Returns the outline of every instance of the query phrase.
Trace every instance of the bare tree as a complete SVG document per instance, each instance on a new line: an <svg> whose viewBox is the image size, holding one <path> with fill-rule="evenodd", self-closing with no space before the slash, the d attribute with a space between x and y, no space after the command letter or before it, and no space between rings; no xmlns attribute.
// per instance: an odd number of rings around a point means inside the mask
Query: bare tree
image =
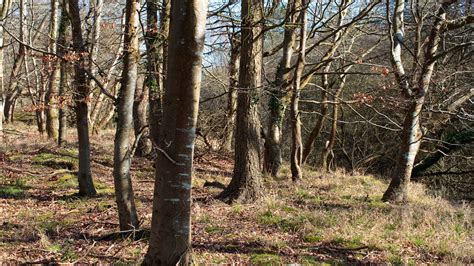
<svg viewBox="0 0 474 266"><path fill-rule="evenodd" d="M306 16L307 0L302 0L298 4L298 8L301 9L299 17L300 30L299 53L295 71L294 83L292 89L291 104L290 115L292 130L292 141L290 162L291 166L292 180L297 181L302 178L301 166L302 162L303 148L301 132L301 122L299 110L299 100L301 88L301 80L305 64L306 38L306 22L307 14Z"/></svg>
<svg viewBox="0 0 474 266"><path fill-rule="evenodd" d="M61 146L65 141L67 133L67 118L66 113L68 102L68 98L66 94L67 90L67 62L61 60L59 64L60 72L60 76L58 94L58 103L59 107L58 116L58 145ZM67 39L69 23L67 8L67 4L66 0L61 0L61 14L59 24L58 35L57 52L59 56L64 56L67 51Z"/></svg>
<svg viewBox="0 0 474 266"><path fill-rule="evenodd" d="M258 111L258 102L256 99L261 91L262 81L263 37L262 31L263 7L263 1L259 0L244 0L241 5L242 7L240 68L239 77L239 88L237 100L237 110L235 140L235 160L233 176L231 182L219 196L223 200L230 202L234 201L251 202L259 198L263 195L262 175L262 165L260 159L260 121Z"/></svg>
<svg viewBox="0 0 474 266"><path fill-rule="evenodd" d="M276 72L275 84L275 88L270 95L269 106L268 128L266 134L265 142L264 165L264 171L274 176L278 174L282 161L281 141L282 133L282 127L285 111L287 106L290 101L288 93L292 84L291 79L292 62L291 60L294 52L297 32L298 6L300 6L301 0L290 0L287 4L285 21L284 34L282 45L283 53Z"/></svg>
<svg viewBox="0 0 474 266"><path fill-rule="evenodd" d="M46 93L46 103L45 101L46 109L46 130L48 137L57 140L58 136L59 121L58 118L58 109L57 111L58 102L60 71L59 62L58 58L53 58L50 63L50 72L49 87ZM51 11L50 26L49 39L50 37L49 51L52 53L57 53L57 48L59 24L59 15L59 0L51 0Z"/></svg>
<svg viewBox="0 0 474 266"><path fill-rule="evenodd" d="M186 265L190 263L191 243L191 189L193 157L201 78L201 65L204 42L207 7L207 0L189 0L187 1L173 1L171 14L172 22L170 30L168 66L166 85L163 108L163 119L159 144L159 151L156 163L156 176L153 205L152 225L149 248L143 264L148 265ZM149 121L153 124L158 121Z"/></svg>
<svg viewBox="0 0 474 266"><path fill-rule="evenodd" d="M459 28L469 23L473 23L474 19L468 16L449 21L446 18L447 10L449 6L457 2L456 0L444 0L438 10L431 26L431 31L426 41L421 37L422 17L415 17L418 27L418 32L415 43L415 61L418 62L412 70L411 76L407 74L404 66L402 54L402 48L404 48L405 30L405 24L404 20L406 4L404 0L396 0L395 5L392 24L390 28L389 33L391 44L391 60L398 85L406 99L407 108L401 136L401 143L398 160L394 170L391 182L382 199L386 201L406 201L408 194L408 188L416 156L418 152L424 134L420 123L421 113L430 85L433 72L436 63L441 56L460 48L472 45L472 43L467 43L459 44L441 53L438 52L442 33L447 30ZM389 13L389 7L387 4L387 13Z"/></svg>
<svg viewBox="0 0 474 266"><path fill-rule="evenodd" d="M88 105L88 98L90 90L86 69L87 67L87 61L85 57L87 53L85 49L81 26L81 21L79 5L78 1L69 0L69 12L71 20L73 46L74 50L79 56L78 61L75 65L75 83L76 91L74 96L77 124L79 155L79 168L78 172L79 188L79 195L84 196L93 196L97 194L93 183L91 169L90 146L89 134Z"/></svg>
<svg viewBox="0 0 474 266"><path fill-rule="evenodd" d="M147 76L145 82L149 91L149 121L153 121L153 123L150 122L150 131L152 142L156 144L159 142L160 127L162 114L162 92L166 82L165 73L167 73L167 47L170 23L171 1L169 0L162 0L162 9L160 13L160 24L158 29L158 19L157 15L158 9L158 0L152 0L147 3L147 30L145 38L147 47Z"/></svg>
<svg viewBox="0 0 474 266"><path fill-rule="evenodd" d="M115 193L119 216L120 230L127 230L136 229L140 226L134 200L134 196L130 172L132 152L132 146L130 142L130 137L133 127L133 106L135 89L137 85L139 53L138 32L139 20L140 0L127 0L126 5L126 18L124 40L124 52L123 57L124 63L122 72L121 85L117 105L117 124L114 145L114 172L113 170L115 189Z"/></svg>
<svg viewBox="0 0 474 266"><path fill-rule="evenodd" d="M233 32L229 34L230 50L230 57L228 73L229 73L229 90L227 94L228 95L227 104L226 125L223 139L223 143L222 148L229 153L232 149L232 142L234 135L234 131L235 121L237 106L237 97L238 79L240 59L240 41L237 34Z"/></svg>
<svg viewBox="0 0 474 266"><path fill-rule="evenodd" d="M10 0L1 0L0 19L0 134L3 134L4 109L5 100L4 75L4 30L5 20L7 17L12 1Z"/></svg>

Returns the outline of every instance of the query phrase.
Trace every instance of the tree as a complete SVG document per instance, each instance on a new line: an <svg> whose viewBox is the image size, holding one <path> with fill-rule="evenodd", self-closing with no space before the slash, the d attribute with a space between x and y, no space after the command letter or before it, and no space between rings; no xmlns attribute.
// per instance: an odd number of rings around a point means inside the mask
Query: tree
<svg viewBox="0 0 474 266"><path fill-rule="evenodd" d="M229 77L229 90L227 94L228 97L227 102L227 106L226 123L222 147L224 151L230 152L232 149L232 142L234 134L235 119L236 115L237 103L237 98L238 78L240 59L240 45L237 33L233 32L229 34L230 52L230 58L228 71Z"/></svg>
<svg viewBox="0 0 474 266"><path fill-rule="evenodd" d="M90 145L89 134L88 105L90 89L86 71L87 65L87 61L84 56L88 53L85 49L84 42L82 35L80 11L78 1L69 0L69 10L71 20L73 47L75 53L79 55L78 60L74 66L75 72L75 81L76 91L74 95L76 118L76 123L78 135L79 157L78 179L79 183L79 195L84 196L92 196L96 195L96 191L93 182L91 170Z"/></svg>
<svg viewBox="0 0 474 266"><path fill-rule="evenodd" d="M160 15L160 25L158 29L158 19L157 15L158 9L158 0L147 1L147 31L145 35L147 50L147 74L145 83L149 91L149 109L150 133L152 141L155 145L159 142L160 128L162 113L162 91L166 84L165 79L167 68L167 55L168 39L170 23L171 1L169 0L162 0L162 9Z"/></svg>
<svg viewBox="0 0 474 266"><path fill-rule="evenodd" d="M299 0L290 0L287 4L283 39L282 46L283 53L277 68L275 80L275 88L270 96L269 104L268 104L270 113L268 117L268 127L265 140L264 167L265 172L269 173L273 176L277 176L282 163L281 139L282 135L282 127L285 111L289 101L288 97L291 85L291 72L292 68L291 61L295 49L297 22L298 16L297 7L301 1Z"/></svg>
<svg viewBox="0 0 474 266"><path fill-rule="evenodd" d="M66 95L67 81L67 63L62 59L59 66L60 70L60 75L58 95L58 102L59 106L58 119L59 122L58 127L58 145L61 146L65 141L66 136L67 132L67 122L66 111L67 107L68 99ZM63 57L66 53L67 38L68 32L69 23L67 11L67 5L66 0L61 0L61 14L58 32L58 45L57 49L58 55Z"/></svg>
<svg viewBox="0 0 474 266"><path fill-rule="evenodd" d="M123 59L124 63L122 72L121 85L117 102L117 122L115 139L114 144L114 169L113 173L114 177L115 191L116 200L118 208L120 230L129 230L138 229L139 222L134 200L134 196L130 172L132 152L132 146L129 138L133 128L133 111L134 95L137 84L139 53L138 33L140 4L139 0L127 0L126 5L126 22L124 38L124 48Z"/></svg>
<svg viewBox="0 0 474 266"><path fill-rule="evenodd" d="M234 169L232 179L230 183L219 196L223 200L229 202L237 201L246 202L252 202L259 198L263 195L262 177L262 168L260 160L260 121L258 111L258 99L261 90L262 82L263 38L262 28L263 18L263 1L259 0L243 0L241 6L242 7L240 67L239 78L239 89L237 99L237 115L236 119Z"/></svg>
<svg viewBox="0 0 474 266"><path fill-rule="evenodd" d="M148 265L186 265L190 263L191 241L191 187L194 145L200 92L202 52L204 44L207 4L206 0L189 0L172 2L170 34L168 50L168 66L163 108L163 118L159 143L154 193L150 242L148 251L143 264ZM149 121L153 124L158 121Z"/></svg>
<svg viewBox="0 0 474 266"><path fill-rule="evenodd" d="M59 84L60 80L60 70L59 61L57 58L53 58L50 63L50 72L49 87L46 93L46 130L48 137L57 140L58 136L58 131L59 125L57 105L58 105ZM58 24L59 15L59 0L51 0L51 7L50 30L49 36L50 38L49 51L52 53L57 53L59 22Z"/></svg>
<svg viewBox="0 0 474 266"><path fill-rule="evenodd" d="M290 112L292 131L292 137L291 156L290 161L291 165L292 181L299 181L302 177L301 166L302 162L303 148L301 132L301 121L299 111L299 100L301 88L301 79L305 65L306 36L306 11L307 5L306 0L301 0L297 7L298 9L302 9L301 13L299 17L300 29L299 53L295 71L294 83L292 88L291 107Z"/></svg>
<svg viewBox="0 0 474 266"><path fill-rule="evenodd" d="M385 201L393 201L397 202L406 201L408 196L408 187L416 157L424 134L420 121L422 109L425 101L425 97L429 89L435 65L441 55L446 54L460 48L471 45L473 43L466 43L457 45L438 54L438 50L442 35L446 30L459 28L474 21L473 17L466 16L451 21L447 21L446 16L448 7L458 1L455 0L444 0L438 10L431 26L431 30L425 44L421 35L423 17L414 16L417 30L414 53L417 64L412 70L411 76L407 74L404 66L402 54L402 48L404 48L406 35L404 17L406 12L405 8L406 4L404 0L396 0L395 4L392 27L390 29L389 33L391 44L391 59L397 84L405 97L407 106L401 136L401 143L396 166L394 170L390 184L382 199Z"/></svg>
<svg viewBox="0 0 474 266"><path fill-rule="evenodd" d="M5 100L4 81L4 73L3 75L4 69L4 30L5 20L6 18L12 2L11 0L3 0L2 2L1 0L0 17L0 134L3 134L4 109Z"/></svg>

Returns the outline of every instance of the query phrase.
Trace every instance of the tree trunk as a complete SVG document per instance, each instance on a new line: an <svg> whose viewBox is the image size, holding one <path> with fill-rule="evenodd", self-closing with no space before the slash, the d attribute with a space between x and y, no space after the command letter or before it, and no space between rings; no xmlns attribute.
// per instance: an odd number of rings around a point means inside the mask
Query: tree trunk
<svg viewBox="0 0 474 266"><path fill-rule="evenodd" d="M152 225L149 248L143 264L148 265L189 265L191 249L191 193L193 156L201 79L202 52L204 43L207 4L207 0L188 0L186 1L174 1L172 8L172 20L169 43L169 63L163 109L163 124L161 137L159 143L160 150L156 162L156 176L153 207Z"/></svg>
<svg viewBox="0 0 474 266"><path fill-rule="evenodd" d="M5 24L5 20L9 11L12 1L10 0L4 0L0 2L3 4L0 7L0 136L3 135L4 108L5 103L5 99L4 74L4 55L3 51L4 47L4 32L3 27Z"/></svg>
<svg viewBox="0 0 474 266"><path fill-rule="evenodd" d="M68 106L67 91L67 62L61 61L59 66L60 68L60 75L58 97L59 112L58 117L59 122L58 129L58 146L62 146L65 142L67 134L67 120L66 111ZM67 29L69 25L66 2L67 1L63 0L61 4L61 15L59 27L58 32L58 54L62 56L66 53L67 37Z"/></svg>
<svg viewBox="0 0 474 266"><path fill-rule="evenodd" d="M90 90L85 69L87 66L87 62L82 56L76 65L75 63L75 79L76 91L74 95L77 124L79 152L79 168L78 172L79 190L79 196L93 196L97 194L93 183L91 171L90 148L89 132L88 109L88 97ZM69 8L71 20L73 43L74 51L77 53L82 54L86 52L84 48L84 43L81 30L81 21L78 1L69 0Z"/></svg>
<svg viewBox="0 0 474 266"><path fill-rule="evenodd" d="M88 69L91 74L95 76L97 73L97 55L99 51L99 42L101 31L102 12L103 4L103 0L89 0L90 8L92 9L93 21L91 29L88 29L91 34L90 39L88 38L89 47L88 60L89 60ZM96 90L96 83L92 78L87 81L89 82L88 86L90 90L88 97L92 99L96 97L93 97ZM91 119L92 101L87 101L89 114L88 117L91 131L93 129L94 125ZM98 93L101 95L104 93L100 92Z"/></svg>
<svg viewBox="0 0 474 266"><path fill-rule="evenodd" d="M400 151L400 155L398 159L396 167L393 174L392 180L387 190L384 194L382 199L386 201L407 201L408 187L416 155L417 155L421 143L422 135L420 124L420 114L423 104L424 98L411 102L403 126Z"/></svg>
<svg viewBox="0 0 474 266"><path fill-rule="evenodd" d="M231 44L231 51L229 67L229 87L227 103L227 107L226 124L223 141L222 149L227 152L230 152L232 149L232 142L234 135L235 120L237 107L237 95L238 81L240 58L240 44L237 38L236 34L232 34L230 42Z"/></svg>
<svg viewBox="0 0 474 266"><path fill-rule="evenodd" d="M123 58L124 62L117 106L117 124L114 145L114 170L113 170L116 200L119 217L120 231L138 229L139 225L138 216L136 210L130 170L131 164L132 149L130 141L130 137L133 127L133 111L134 95L137 84L139 53L138 34L139 17L140 4L139 0L127 0L126 5L126 19L124 41L124 51Z"/></svg>
<svg viewBox="0 0 474 266"><path fill-rule="evenodd" d="M146 34L147 56L147 76L145 82L149 91L149 121L153 121L150 125L150 133L152 142L156 144L159 143L160 128L162 113L162 91L165 85L165 78L163 73L166 73L167 69L167 46L170 23L171 1L169 0L162 0L162 5L160 27L158 30L158 19L157 15L158 5L158 0L152 0L147 3L147 30Z"/></svg>
<svg viewBox="0 0 474 266"><path fill-rule="evenodd" d="M436 61L435 56L439 46L442 27L446 19L446 9L456 1L444 1L438 11L427 42L424 59L418 81L414 88L410 90L409 83L406 79L401 58L401 48L403 40L403 29L404 25L403 18L405 7L404 1L398 0L396 3L393 28L395 43L397 45L392 45L392 63L396 69L396 76L402 89L406 96L410 96L412 99L405 118L402 134L402 140L399 158L389 186L381 199L385 201L406 201L408 194L408 188L415 159L419 149L423 135L421 129L420 121L422 108L424 103L425 96L428 91L431 80L432 74ZM399 38L400 31L402 35Z"/></svg>
<svg viewBox="0 0 474 266"><path fill-rule="evenodd" d="M51 71L49 83L49 88L46 94L46 129L48 137L52 139L57 140L58 136L59 120L58 122L58 101L60 72L59 62L56 57L49 62ZM59 28L58 21L59 0L52 0L51 3L50 35L50 45L49 49L51 53L57 53L58 31Z"/></svg>
<svg viewBox="0 0 474 266"><path fill-rule="evenodd" d="M22 66L27 52L26 47L22 43L26 43L26 4L24 0L20 0L19 6L20 24L20 40L18 52L17 56L15 56L12 68L10 73L10 77L9 86L6 93L5 106L4 105L5 121L8 122L13 122L14 116L14 107L16 103L17 98L20 96L23 86L19 86L20 76ZM40 27L39 27L41 31L43 22L42 20Z"/></svg>
<svg viewBox="0 0 474 266"><path fill-rule="evenodd" d="M324 125L324 124L328 110L328 106L327 102L328 98L327 90L329 89L328 75L324 74L322 77L322 82L323 90L321 90L321 101L322 101L320 109L320 114L318 119L316 123L304 145L303 153L302 158L302 163L306 163L313 149L314 145L320 134ZM327 73L330 69L331 65L329 62L325 67L323 71Z"/></svg>
<svg viewBox="0 0 474 266"><path fill-rule="evenodd" d="M336 140L338 118L339 106L336 102L338 101L342 91L345 85L346 79L346 75L343 75L339 84L332 98L333 98L332 111L330 135L328 140L323 150L321 158L321 165L323 171L330 171L330 163L332 160L334 155L333 150L334 145ZM349 67L345 70L347 70L351 67Z"/></svg>
<svg viewBox="0 0 474 266"><path fill-rule="evenodd" d="M135 136L140 138L137 144L135 155L140 156L145 156L149 155L152 151L152 145L149 134L149 128L147 119L148 95L148 89L145 85L143 86L137 86L136 90L133 108L134 126Z"/></svg>
<svg viewBox="0 0 474 266"><path fill-rule="evenodd" d="M261 0L243 0L241 5L242 7L241 57L239 79L239 89L245 90L238 93L237 104L236 130L235 135L235 162L232 180L230 183L219 196L223 200L229 202L237 201L242 202L252 202L259 198L263 195L262 175L262 166L260 160L260 121L258 111L258 103L255 99L260 96L262 81L263 38L262 34L263 4Z"/></svg>
<svg viewBox="0 0 474 266"><path fill-rule="evenodd" d="M290 160L292 177L292 181L297 181L302 179L302 174L301 170L303 145L302 143L301 128L301 124L299 110L299 101L301 86L301 80L305 64L306 36L306 16L307 0L303 0L297 5L297 9L301 9L300 20L301 29L300 30L299 54L295 71L295 76L292 94L291 106L291 110L292 138L291 156Z"/></svg>
<svg viewBox="0 0 474 266"><path fill-rule="evenodd" d="M271 174L273 176L277 176L282 163L281 145L282 125L285 111L289 101L288 97L291 85L291 59L294 52L294 48L296 39L296 26L295 26L298 16L296 6L301 0L290 0L287 5L286 16L288 19L284 28L283 55L277 69L275 81L275 88L270 95L269 106L270 113L268 119L268 127L265 140L264 165L264 171Z"/></svg>
<svg viewBox="0 0 474 266"><path fill-rule="evenodd" d="M59 95L59 109L58 118L59 122L58 129L58 146L62 146L65 142L67 135L67 115L66 117L67 103L66 91L67 85L67 68L65 62L60 62L60 70Z"/></svg>

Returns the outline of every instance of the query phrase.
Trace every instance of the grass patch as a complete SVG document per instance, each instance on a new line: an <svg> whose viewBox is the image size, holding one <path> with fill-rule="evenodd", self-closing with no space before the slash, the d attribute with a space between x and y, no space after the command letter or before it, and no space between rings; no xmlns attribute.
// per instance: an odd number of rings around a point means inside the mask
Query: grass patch
<svg viewBox="0 0 474 266"><path fill-rule="evenodd" d="M14 184L8 185L0 185L0 198L12 198L17 199L24 198L26 195L26 191L31 187L27 186L27 185L25 180L21 179L16 179Z"/></svg>
<svg viewBox="0 0 474 266"><path fill-rule="evenodd" d="M67 217L56 218L53 212L47 212L39 214L33 215L33 219L37 227L41 230L49 237L54 237L58 235L60 231L75 223L75 219Z"/></svg>
<svg viewBox="0 0 474 266"><path fill-rule="evenodd" d="M79 160L74 157L67 155L58 155L50 153L41 153L36 155L31 159L34 164L46 166L55 169L66 169L73 170L78 169L78 161Z"/></svg>
<svg viewBox="0 0 474 266"><path fill-rule="evenodd" d="M216 233L220 233L224 231L224 228L217 226L215 226L211 225L213 226L208 226L204 228L205 232L206 232L210 234Z"/></svg>
<svg viewBox="0 0 474 266"><path fill-rule="evenodd" d="M274 226L281 230L285 232L296 232L303 227L306 217L301 215L285 217L277 214L269 210L267 210L259 215L258 220L261 224Z"/></svg>
<svg viewBox="0 0 474 266"><path fill-rule="evenodd" d="M358 248L364 246L363 239L361 236L354 236L353 238L347 239L341 237L337 237L332 240L331 243L341 247L351 249Z"/></svg>
<svg viewBox="0 0 474 266"><path fill-rule="evenodd" d="M278 265L282 263L282 260L280 256L272 254L268 254L265 253L261 254L253 254L250 259L250 263L252 264L259 265Z"/></svg>

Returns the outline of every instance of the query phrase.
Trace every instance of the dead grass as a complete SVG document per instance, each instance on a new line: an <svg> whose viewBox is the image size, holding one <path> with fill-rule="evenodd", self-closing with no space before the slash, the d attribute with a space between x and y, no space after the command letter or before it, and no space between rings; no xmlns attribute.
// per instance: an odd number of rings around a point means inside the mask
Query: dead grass
<svg viewBox="0 0 474 266"><path fill-rule="evenodd" d="M276 180L266 177L266 196L258 202L249 205L237 204L230 206L214 199L221 189L213 186L203 186L207 182L229 183L233 162L227 157L211 152L198 150L193 183L193 256L195 264L226 263L274 264L293 263L310 264L323 263L336 264L357 263L410 264L429 263L462 264L474 263L472 204L456 203L430 196L422 185L413 184L410 189L410 203L406 205L394 205L381 202L380 198L387 184L375 177L363 175L350 175L340 172L329 174L305 168L305 179L296 185L288 180L289 168L285 165L281 176ZM2 165L48 173L70 165L57 162L76 163L74 138L68 139L68 145L60 150L47 140L36 135L33 128L21 125L0 144L0 244L0 262L23 262L138 263L143 257L147 248L147 238L133 238L99 241L100 237L119 230L113 193L112 167L113 131L107 131L93 137L93 174L99 194L97 198L83 199L76 197L77 183L74 175L62 174L55 176L25 174L3 170ZM152 163L144 159L136 158L133 163L133 179L139 215L144 229L150 228L154 173Z"/></svg>

